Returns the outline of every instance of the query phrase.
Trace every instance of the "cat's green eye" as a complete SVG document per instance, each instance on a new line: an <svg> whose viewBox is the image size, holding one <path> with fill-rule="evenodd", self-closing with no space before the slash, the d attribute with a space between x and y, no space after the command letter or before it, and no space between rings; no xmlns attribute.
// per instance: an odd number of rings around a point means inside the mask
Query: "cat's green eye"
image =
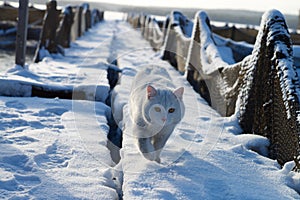
<svg viewBox="0 0 300 200"><path fill-rule="evenodd" d="M174 108L170 108L168 111L170 113L172 113L176 110Z"/></svg>
<svg viewBox="0 0 300 200"><path fill-rule="evenodd" d="M156 112L161 112L161 108L157 107L154 108Z"/></svg>

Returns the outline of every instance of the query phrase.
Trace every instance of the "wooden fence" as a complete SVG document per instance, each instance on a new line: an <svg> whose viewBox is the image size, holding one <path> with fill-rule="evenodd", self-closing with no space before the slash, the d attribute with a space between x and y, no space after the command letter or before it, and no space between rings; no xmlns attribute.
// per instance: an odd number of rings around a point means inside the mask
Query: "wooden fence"
<svg viewBox="0 0 300 200"><path fill-rule="evenodd" d="M50 53L59 53L64 54L63 48L67 48L70 47L70 43L80 37L94 25L99 22L103 20L103 13L95 9L91 11L89 7L89 4L85 3L79 6L68 6L61 10L57 9L57 2L52 0L47 3L47 9L43 21L43 27L41 32L39 44L36 51L34 58L34 62L39 62L42 58L41 54L41 50L46 50Z"/></svg>
<svg viewBox="0 0 300 200"><path fill-rule="evenodd" d="M10 5L7 1L0 6L0 48L6 50L14 50L16 45L16 38L21 36L17 36L17 29L18 19L23 20L23 18L19 18L18 14L19 14L18 8ZM31 42L33 41L37 41L39 38L41 27L43 21L43 17L45 13L45 10L39 9L32 6L28 6L28 2L23 1L19 1L24 5L26 4L27 12L26 17L27 15L28 21L27 19L28 25L26 28L28 33L26 39L31 41L29 45L27 45L27 51L34 52L36 46L36 42ZM25 27L25 21L22 21L21 27ZM22 33L24 37L24 35L26 34Z"/></svg>
<svg viewBox="0 0 300 200"><path fill-rule="evenodd" d="M38 46L34 60L35 62L39 62L43 58L42 54L44 50L50 53L64 53L64 48L70 47L70 42L81 36L93 26L97 23L103 20L103 12L96 10L90 11L88 4L83 4L80 6L68 6L61 10L57 8L57 2L53 0L47 3L47 9L42 21L42 29ZM24 85L31 88L31 96L35 96L49 98L57 97L67 99L82 98L84 92L81 91L74 93L73 87L63 86L49 86L42 84L26 83L15 81L15 84ZM16 60L20 59L21 62L16 62L16 64L24 67L24 58L25 54L22 48L22 57L17 57L20 55L16 53ZM20 3L20 11L23 7L27 8L28 1L22 0L22 7ZM21 91L15 96L28 96L28 93ZM20 25L26 22L25 18L20 20L18 24ZM21 43L26 43L26 35L22 39ZM0 95L9 96L11 95L4 92ZM27 31L23 30L23 34ZM16 48L17 50L21 50L20 48Z"/></svg>
<svg viewBox="0 0 300 200"><path fill-rule="evenodd" d="M18 9L9 4L10 3L5 2L1 7L0 5L0 21L7 21L16 22L16 21L18 17ZM40 9L38 9L32 6L30 6L28 10L29 14L28 21L29 24L37 24L41 25L42 24L42 20L45 13L45 11Z"/></svg>
<svg viewBox="0 0 300 200"><path fill-rule="evenodd" d="M283 15L278 11L273 10L265 13L262 18L261 25L255 40L254 48L222 38L212 32L212 27L209 19L205 12L198 12L195 16L194 21L191 21L178 12L172 12L166 23L168 27L166 31L159 24L153 25L155 21L149 17L141 15L128 15L128 20L135 28L141 28L143 35L151 44L155 41L162 41L160 48L155 44L154 49L161 49L163 59L167 60L177 69L186 74L187 79L198 93L207 100L209 104L223 116L236 115L244 132L266 136L270 140L269 157L277 160L280 165L292 160L298 162L296 158L300 155L300 148L299 99L300 95L298 78L293 61L292 41ZM222 54L226 49L226 55Z"/></svg>

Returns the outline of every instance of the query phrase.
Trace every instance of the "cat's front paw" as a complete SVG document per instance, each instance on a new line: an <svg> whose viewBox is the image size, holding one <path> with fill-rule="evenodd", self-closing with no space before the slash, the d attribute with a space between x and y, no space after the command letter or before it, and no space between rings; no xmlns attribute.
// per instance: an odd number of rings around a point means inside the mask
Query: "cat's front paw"
<svg viewBox="0 0 300 200"><path fill-rule="evenodd" d="M156 161L157 157L156 158L156 153L154 152L151 152L147 153L143 153L143 156L147 159L151 161Z"/></svg>
<svg viewBox="0 0 300 200"><path fill-rule="evenodd" d="M161 160L158 156L155 160L157 163L161 163Z"/></svg>

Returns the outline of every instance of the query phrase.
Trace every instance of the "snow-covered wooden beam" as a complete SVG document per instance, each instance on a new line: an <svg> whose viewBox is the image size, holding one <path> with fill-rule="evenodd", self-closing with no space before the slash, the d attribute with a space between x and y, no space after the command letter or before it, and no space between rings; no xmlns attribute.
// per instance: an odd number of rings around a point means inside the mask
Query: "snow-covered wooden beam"
<svg viewBox="0 0 300 200"><path fill-rule="evenodd" d="M31 97L54 98L69 99L78 100L82 100L99 101L105 103L109 93L110 87L103 85L80 85L76 86L72 85L45 84L37 82L24 80L14 79L8 79L0 78L0 96L25 97Z"/></svg>

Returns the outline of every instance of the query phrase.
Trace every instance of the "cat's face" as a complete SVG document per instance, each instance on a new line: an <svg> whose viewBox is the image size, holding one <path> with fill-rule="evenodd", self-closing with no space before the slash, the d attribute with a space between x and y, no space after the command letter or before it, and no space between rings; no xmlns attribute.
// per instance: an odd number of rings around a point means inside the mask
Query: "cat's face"
<svg viewBox="0 0 300 200"><path fill-rule="evenodd" d="M158 104L155 104L151 106L149 110L149 116L151 120L151 122L161 126L165 126L163 125L165 124L167 120L168 114L166 110L162 105Z"/></svg>
<svg viewBox="0 0 300 200"><path fill-rule="evenodd" d="M151 122L152 123L162 127L162 126L170 124L177 124L182 118L184 114L184 108L182 100L183 91L183 87L172 91L164 89L163 90L157 89L149 85L146 89L147 101L146 107L145 107L148 111L148 116Z"/></svg>

